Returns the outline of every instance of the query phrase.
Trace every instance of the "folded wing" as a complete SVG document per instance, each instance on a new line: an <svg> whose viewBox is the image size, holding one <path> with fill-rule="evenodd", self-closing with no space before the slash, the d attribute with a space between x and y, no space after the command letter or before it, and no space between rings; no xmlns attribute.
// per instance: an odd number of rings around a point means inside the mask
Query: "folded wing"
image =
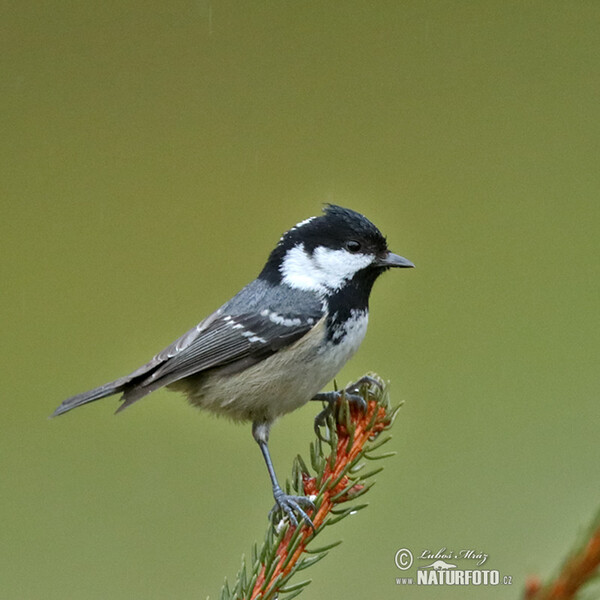
<svg viewBox="0 0 600 600"><path fill-rule="evenodd" d="M159 353L150 361L130 374L99 387L67 399L59 406L52 416L60 415L76 407L121 392L123 403L118 410L122 410L151 392L186 377L214 368L229 365L233 368L238 364L242 368L246 368L300 338L307 333L322 316L322 310L316 307L309 315L298 316L281 314L266 309L258 314L254 312L248 313L230 314L222 307Z"/></svg>

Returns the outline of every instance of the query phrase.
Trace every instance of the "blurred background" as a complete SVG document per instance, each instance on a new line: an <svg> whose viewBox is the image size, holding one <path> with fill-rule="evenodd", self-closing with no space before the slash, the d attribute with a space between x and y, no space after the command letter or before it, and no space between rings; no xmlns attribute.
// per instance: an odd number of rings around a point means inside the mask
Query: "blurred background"
<svg viewBox="0 0 600 600"><path fill-rule="evenodd" d="M117 399L107 399L50 422L47 417L64 398L132 371L226 300L257 273L282 232L331 201L362 211L384 231L392 249L416 262L417 270L388 273L375 286L368 339L337 379L344 384L372 369L391 381L392 399L405 402L390 445L396 450L367 499L372 506L327 532L321 541L345 540L306 575L314 579L306 598L432 598L431 588L397 586L396 550L472 549L490 555L485 567L512 576L512 586L435 589L440 598L519 598L527 574L552 575L599 507L598 310L599 295L600 5L595 2L320 2L136 1L126 2L2 3L1 179L2 352L0 597L10 599L184 599L217 597L224 578L234 578L242 556L263 536L272 499L267 473L248 426L236 426L193 409L174 393L159 391L116 418ZM317 406L307 406L276 424L270 445L280 477L288 474L293 456L307 451Z"/></svg>

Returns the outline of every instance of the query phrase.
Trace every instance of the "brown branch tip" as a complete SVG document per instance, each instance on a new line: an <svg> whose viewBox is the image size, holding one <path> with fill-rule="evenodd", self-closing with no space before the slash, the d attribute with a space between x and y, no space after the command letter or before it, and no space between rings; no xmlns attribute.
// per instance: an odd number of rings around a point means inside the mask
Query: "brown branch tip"
<svg viewBox="0 0 600 600"><path fill-rule="evenodd" d="M364 480L382 469L367 474L357 473L360 468L358 463L361 458L374 459L389 456L395 453L388 453L378 456L369 456L370 452L384 443L390 438L372 443L384 430L390 428L399 407L393 410L389 407L386 390L367 385L361 392L367 403L366 411L342 399L337 406L334 417L329 420L328 427L330 438L328 442L332 448L329 457L323 459L320 440L310 448L314 466L316 453L326 463L321 466L316 477L310 475L303 461L298 457L301 470L301 484L305 495L315 498L316 511L307 511L314 524L314 532L303 520L298 528L288 525L275 550L271 561L264 561L257 578L247 598L254 600L265 600L273 597L278 592L292 591L295 587L279 588L298 567L298 561L307 550L307 546L320 532L327 525L366 505L340 510L335 508L340 504L354 499L366 492L373 484L365 485ZM311 548L310 553L315 554L324 550L314 552Z"/></svg>
<svg viewBox="0 0 600 600"><path fill-rule="evenodd" d="M538 576L529 577L525 585L524 600L569 600L575 598L577 593L598 571L600 564L600 526L597 526L592 532L589 539L583 548L566 561L556 579L544 586Z"/></svg>

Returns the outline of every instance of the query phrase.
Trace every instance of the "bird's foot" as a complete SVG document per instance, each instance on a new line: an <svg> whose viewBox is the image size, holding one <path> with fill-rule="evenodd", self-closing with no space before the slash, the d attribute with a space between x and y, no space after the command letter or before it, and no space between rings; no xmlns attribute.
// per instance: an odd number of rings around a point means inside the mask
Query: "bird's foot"
<svg viewBox="0 0 600 600"><path fill-rule="evenodd" d="M315 527L311 519L305 511L305 509L310 509L316 512L315 504L307 496L298 496L285 494L281 488L276 487L273 494L276 503L270 513L271 516L278 512L282 512L289 520L294 527L298 527L298 521L295 512L315 531Z"/></svg>
<svg viewBox="0 0 600 600"><path fill-rule="evenodd" d="M367 410L367 404L363 397L359 393L362 386L369 385L374 385L383 390L383 384L378 380L369 376L364 376L355 382L347 386L345 389L328 392L323 392L316 395L312 400L321 401L327 404L323 410L315 416L314 425L314 429L317 436L323 442L328 441L321 435L321 427L325 426L330 415L332 415L338 402L343 397L347 399L350 404L355 406L364 412Z"/></svg>

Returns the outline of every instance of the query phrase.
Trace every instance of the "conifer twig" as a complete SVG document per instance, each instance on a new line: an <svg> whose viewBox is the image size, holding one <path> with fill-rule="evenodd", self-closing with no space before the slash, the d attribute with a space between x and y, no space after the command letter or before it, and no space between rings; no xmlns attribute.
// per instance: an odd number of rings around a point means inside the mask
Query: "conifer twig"
<svg viewBox="0 0 600 600"><path fill-rule="evenodd" d="M221 592L220 600L292 600L309 584L310 579L290 584L291 577L297 572L311 566L322 559L340 541L317 548L312 548L312 542L323 529L364 508L367 504L343 506L366 493L375 482L367 482L384 467L363 471L366 463L391 456L394 452L378 454L374 452L392 438L381 433L390 428L400 407L391 408L385 383L378 377L370 375L380 382L382 387L367 383L362 386L360 393L366 403L366 411L344 399L338 404L334 413L327 421L325 443L318 438L310 445L310 461L314 474L310 474L306 462L299 456L294 460L291 482L286 482L287 493L292 487L296 493L308 495L315 503L316 511L308 511L314 525L314 530L302 521L298 527L290 526L287 520L280 521L275 527L269 526L261 549L254 543L250 564L246 565L244 558L234 587L230 589L227 581Z"/></svg>
<svg viewBox="0 0 600 600"><path fill-rule="evenodd" d="M543 585L538 576L530 576L525 584L524 600L569 600L575 598L579 590L593 577L597 575L600 565L600 515L598 515L590 528L591 532L585 543L564 563L559 574L553 582Z"/></svg>

